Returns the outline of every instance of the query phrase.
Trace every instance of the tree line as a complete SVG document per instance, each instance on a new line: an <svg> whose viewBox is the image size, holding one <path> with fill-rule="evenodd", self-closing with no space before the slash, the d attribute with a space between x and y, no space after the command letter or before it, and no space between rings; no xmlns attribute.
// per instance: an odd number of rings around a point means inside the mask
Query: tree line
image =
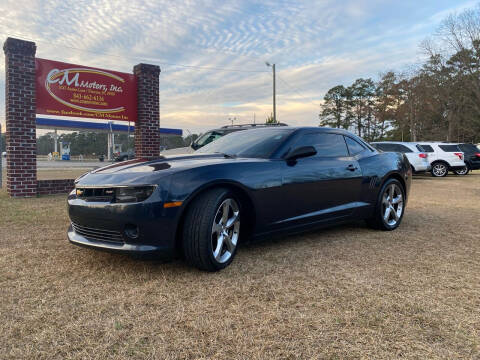
<svg viewBox="0 0 480 360"><path fill-rule="evenodd" d="M433 140L459 142L480 142L480 4L474 8L447 17L433 36L422 43L421 47L427 56L426 60L409 71L403 73L392 71L385 72L377 80L360 78L348 86L338 85L330 89L325 95L319 116L321 126L325 126L348 129L369 141L384 139L407 141Z"/></svg>
<svg viewBox="0 0 480 360"><path fill-rule="evenodd" d="M58 136L58 142L70 142L70 154L74 156L80 155L87 156L107 155L107 133L97 132L73 132L71 133L65 133ZM46 155L54 151L54 133L50 132L37 138L37 155ZM191 140L191 136L184 138L180 136L160 136L160 144L167 149L182 147L190 145ZM134 148L134 140L132 136L129 140L127 134L115 134L115 144L122 144L122 151L126 151ZM59 145L57 150L60 151Z"/></svg>

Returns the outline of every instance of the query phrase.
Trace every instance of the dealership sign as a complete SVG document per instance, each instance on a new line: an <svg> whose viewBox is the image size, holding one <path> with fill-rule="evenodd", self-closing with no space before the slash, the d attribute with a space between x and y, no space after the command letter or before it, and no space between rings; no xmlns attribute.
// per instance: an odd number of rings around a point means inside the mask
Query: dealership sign
<svg viewBox="0 0 480 360"><path fill-rule="evenodd" d="M131 74L76 65L36 58L36 114L42 114L71 117L92 118L135 122L137 115L137 93L135 76Z"/></svg>

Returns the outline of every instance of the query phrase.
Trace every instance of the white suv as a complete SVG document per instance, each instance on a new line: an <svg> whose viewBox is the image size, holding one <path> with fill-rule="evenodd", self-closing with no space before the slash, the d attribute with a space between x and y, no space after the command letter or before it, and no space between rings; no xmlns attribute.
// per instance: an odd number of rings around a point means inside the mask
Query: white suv
<svg viewBox="0 0 480 360"><path fill-rule="evenodd" d="M464 153L459 148L457 144L442 143L436 142L419 142L420 149L427 153L428 156L428 160L432 166L431 171L432 176L437 177L443 177L447 175L448 171L452 171L457 172L465 170Z"/></svg>
<svg viewBox="0 0 480 360"><path fill-rule="evenodd" d="M404 153L407 157L412 167L413 173L421 173L426 172L431 170L431 165L427 159L427 155L421 148L417 147L417 143L403 142L384 141L382 142L374 142L370 144L377 149L384 151Z"/></svg>

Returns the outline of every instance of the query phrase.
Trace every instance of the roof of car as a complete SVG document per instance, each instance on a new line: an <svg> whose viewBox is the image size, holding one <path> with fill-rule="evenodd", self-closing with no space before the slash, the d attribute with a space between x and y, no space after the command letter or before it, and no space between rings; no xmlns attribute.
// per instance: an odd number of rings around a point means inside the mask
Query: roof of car
<svg viewBox="0 0 480 360"><path fill-rule="evenodd" d="M288 126L287 124L283 123L268 124L264 123L255 123L253 124L235 124L222 126L222 127L218 129L232 129L251 128L258 128L269 127L284 126Z"/></svg>
<svg viewBox="0 0 480 360"><path fill-rule="evenodd" d="M394 144L400 144L415 145L420 143L418 142L414 142L396 141L374 141L376 142L371 142L371 144L385 143Z"/></svg>

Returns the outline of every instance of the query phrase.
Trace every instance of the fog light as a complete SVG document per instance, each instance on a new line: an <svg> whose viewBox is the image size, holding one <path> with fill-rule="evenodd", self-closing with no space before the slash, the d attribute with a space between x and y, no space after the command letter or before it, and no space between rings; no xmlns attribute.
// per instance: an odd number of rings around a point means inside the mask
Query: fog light
<svg viewBox="0 0 480 360"><path fill-rule="evenodd" d="M131 224L127 224L125 227L125 228L124 232L126 236L132 239L134 239L138 238L139 234L139 231L138 226Z"/></svg>

